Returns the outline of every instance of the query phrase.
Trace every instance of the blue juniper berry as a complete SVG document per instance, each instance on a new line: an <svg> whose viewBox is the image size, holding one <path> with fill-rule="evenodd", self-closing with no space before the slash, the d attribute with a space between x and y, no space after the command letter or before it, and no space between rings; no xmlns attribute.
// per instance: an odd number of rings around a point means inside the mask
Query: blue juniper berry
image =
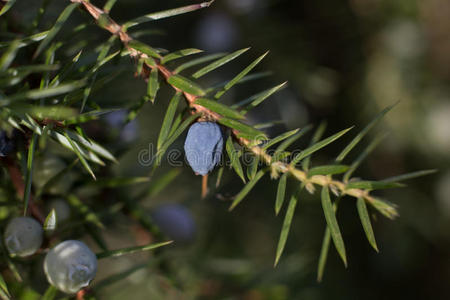
<svg viewBox="0 0 450 300"><path fill-rule="evenodd" d="M196 228L194 220L189 210L182 205L173 203L171 204L165 204L161 205L154 210L151 214L153 220L163 233L176 242L181 243L186 243L191 241L194 239Z"/></svg>
<svg viewBox="0 0 450 300"><path fill-rule="evenodd" d="M221 157L223 146L223 136L220 128L215 122L197 122L190 127L185 142L184 148L187 160L189 164L196 174L205 175L209 173L219 162Z"/></svg>

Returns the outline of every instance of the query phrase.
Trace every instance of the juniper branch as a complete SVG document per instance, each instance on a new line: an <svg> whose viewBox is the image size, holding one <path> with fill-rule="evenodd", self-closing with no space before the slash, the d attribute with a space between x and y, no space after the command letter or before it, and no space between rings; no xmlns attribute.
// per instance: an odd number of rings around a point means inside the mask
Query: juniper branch
<svg viewBox="0 0 450 300"><path fill-rule="evenodd" d="M341 196L346 195L356 198L362 198L369 203L373 205L378 200L370 194L370 190L354 188L347 188L348 182L336 180L327 175L317 175L309 177L307 172L297 169L295 165L280 161L277 161L261 147L249 140L239 136L240 132L235 129L230 129L236 141L242 146L249 150L271 169L271 178L277 178L282 173L287 173L289 174L308 187L311 192L313 191L313 185L324 186L328 186L337 190ZM144 62L140 76L147 82L152 69L156 68L166 81L176 73L162 65L159 59L153 58L155 64L149 64L146 60L150 56L129 46L129 43L134 39L127 33L125 28L117 23L109 17L108 13L95 6L87 0L69 0L74 3L80 3L85 9L95 20L100 26L119 38L128 51L129 56L137 60L143 60ZM203 119L217 121L223 116L196 103L197 96L182 90L168 83L174 90L183 94L188 106L196 113L200 112ZM397 210L390 205L384 215L393 218L397 216Z"/></svg>

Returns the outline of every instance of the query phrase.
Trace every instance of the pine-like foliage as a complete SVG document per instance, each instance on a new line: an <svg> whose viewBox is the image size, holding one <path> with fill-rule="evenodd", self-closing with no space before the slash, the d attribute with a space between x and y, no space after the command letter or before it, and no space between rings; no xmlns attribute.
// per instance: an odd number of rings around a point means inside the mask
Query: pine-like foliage
<svg viewBox="0 0 450 300"><path fill-rule="evenodd" d="M362 180L352 176L358 167L383 138L377 138L368 144L354 161L346 161L347 156L393 106L388 107L378 114L373 121L355 135L330 164L311 167L311 155L356 129L348 128L323 138L325 123L313 130L312 126L291 130L275 137L269 137L257 126L249 125L245 118L248 112L285 87L285 82L258 92L252 96L231 106L221 103L221 97L238 84L259 78L260 74L251 72L268 53L264 53L226 82L207 87L201 86L199 79L228 64L247 52L248 48L229 53L203 54L202 50L189 48L172 52L153 47L134 38L129 30L144 23L174 16L209 7L213 1L200 3L166 11L151 13L119 25L108 15L116 1L110 0L101 8L86 0L71 0L48 30L40 31L40 19L49 1L45 1L26 37L9 31L0 43L0 128L15 136L16 148L8 155L1 158L6 178L1 184L2 193L9 195L1 205L6 207L8 216L31 214L43 223L51 243L67 234L59 229L54 210L46 217L41 210L45 193L69 172L81 165L85 172L79 172L76 182L65 194L65 200L76 209L85 232L91 235L103 251L96 256L102 258L155 249L168 244L150 218L143 214L139 202L141 198L155 195L171 182L180 173L175 169L160 177L107 177L102 170L117 161L112 152L88 136L80 125L96 120L112 110L102 108L92 96L97 90L106 88L108 83L119 74L111 67L107 75L100 70L120 60L126 60L135 65L135 78L147 82L147 92L139 102L127 106L126 122L133 121L143 107L157 101L167 102L167 109L159 132L152 174L161 163L163 157L169 148L194 121L203 120L219 123L226 133L225 148L231 168L245 185L230 203L230 210L235 209L264 176L269 176L278 187L274 200L274 209L277 216L286 207L284 220L275 257L275 266L279 261L285 246L294 214L305 192L319 195L327 226L318 265L318 280L322 278L331 240L344 264L347 265L346 249L336 215L340 201L353 201L370 245L378 252L369 211L373 210L390 219L398 216L396 206L372 194L375 190L402 187L400 181L427 174L433 171L421 171L379 181ZM101 234L103 216L113 215L118 211L126 211L130 217L137 220L158 239L158 243L122 249L112 250L107 248ZM80 197L78 191L87 186L108 189L144 182L151 180L151 188L141 195L114 203L105 211ZM43 157L51 140L73 153L73 160L50 178L37 178L46 181L41 186L34 185L33 171L38 157ZM96 41L97 45L86 52L81 45L72 45L79 48L74 57L64 57L57 50L68 44L72 36L85 30L93 22L111 34L106 42ZM6 253L2 258L2 265L10 269L16 282L22 282L23 276L16 265L24 262L12 260ZM72 15L82 13L82 22L61 34L61 30ZM308 147L298 150L289 149L291 145L307 135L310 130L312 134ZM3 18L16 1L0 1L0 14ZM6 299L12 299L7 284L0 276L1 296ZM173 96L170 100L160 96L160 89L173 89ZM243 154L253 155L253 163L248 166L242 165ZM51 286L42 297L52 299L56 292ZM96 288L108 284L108 280L95 284L90 291L95 295ZM287 191L288 181L296 187L291 194ZM224 171L223 165L218 171L218 183ZM121 279L121 273L110 281ZM2 26L8 28L2 19ZM187 59L192 54L195 58Z"/></svg>

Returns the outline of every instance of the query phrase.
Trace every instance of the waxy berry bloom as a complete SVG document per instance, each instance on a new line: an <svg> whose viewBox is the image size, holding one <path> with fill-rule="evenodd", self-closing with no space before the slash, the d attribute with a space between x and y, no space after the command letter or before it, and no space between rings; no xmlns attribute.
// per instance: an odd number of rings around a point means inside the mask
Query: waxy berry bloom
<svg viewBox="0 0 450 300"><path fill-rule="evenodd" d="M16 217L11 220L6 227L4 235L4 239L6 247L11 256L18 256L23 257L31 255L35 253L41 246L43 239L43 229L40 223L34 219L30 217Z"/></svg>
<svg viewBox="0 0 450 300"><path fill-rule="evenodd" d="M223 146L223 136L220 128L216 123L210 122L197 122L191 126L187 134L184 147L187 160L188 160L189 164L196 174L205 175L209 173L219 162L221 157Z"/></svg>
<svg viewBox="0 0 450 300"><path fill-rule="evenodd" d="M96 256L83 242L75 240L67 240L57 245L48 252L44 261L44 270L49 283L65 293L76 293L81 289L89 285L90 281L94 278L97 270L97 260Z"/></svg>

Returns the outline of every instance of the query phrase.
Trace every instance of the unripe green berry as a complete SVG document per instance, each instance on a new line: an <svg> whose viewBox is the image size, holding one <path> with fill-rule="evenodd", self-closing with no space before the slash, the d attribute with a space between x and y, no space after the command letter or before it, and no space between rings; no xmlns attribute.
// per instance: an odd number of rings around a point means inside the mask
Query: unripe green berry
<svg viewBox="0 0 450 300"><path fill-rule="evenodd" d="M48 203L46 206L47 212L47 214L51 212L53 209L55 210L57 223L62 223L66 221L70 218L71 214L71 209L69 205L66 201L61 198L56 198Z"/></svg>
<svg viewBox="0 0 450 300"><path fill-rule="evenodd" d="M90 281L94 278L97 270L97 260L96 256L83 242L75 240L68 240L58 244L47 253L44 262L44 270L48 281L59 290L70 294L78 292L81 289L89 285Z"/></svg>
<svg viewBox="0 0 450 300"><path fill-rule="evenodd" d="M4 239L6 247L11 256L18 256L23 257L31 255L35 253L41 246L43 239L43 229L40 223L34 219L29 217L16 217L11 220L6 227L4 235Z"/></svg>

